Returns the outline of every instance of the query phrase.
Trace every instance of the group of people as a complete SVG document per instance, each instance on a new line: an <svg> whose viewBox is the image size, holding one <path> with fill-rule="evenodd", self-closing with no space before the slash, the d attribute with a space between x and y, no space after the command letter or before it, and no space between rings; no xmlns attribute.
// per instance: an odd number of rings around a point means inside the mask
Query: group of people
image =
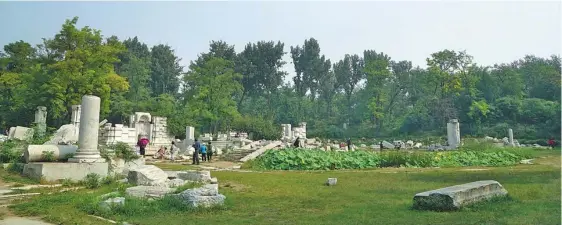
<svg viewBox="0 0 562 225"><path fill-rule="evenodd" d="M213 152L211 142L207 142L209 144L201 143L195 138L195 143L191 146L194 148L193 157L193 164L199 165L199 154L203 155L202 156L202 161L210 162L212 160ZM146 147L149 143L148 138L139 136L137 144L139 148L139 154L144 158L146 151ZM175 162L175 155L179 152L179 148L175 145L175 141L172 141L170 148L170 159ZM156 154L156 158L163 158L169 148L162 146Z"/></svg>
<svg viewBox="0 0 562 225"><path fill-rule="evenodd" d="M199 154L203 155L202 156L202 161L205 161L210 162L212 159L213 153L212 149L211 142L208 142L208 148L205 143L201 143L196 139L195 138L195 143L191 146L195 149L194 150L192 157L192 164L200 165L199 164Z"/></svg>

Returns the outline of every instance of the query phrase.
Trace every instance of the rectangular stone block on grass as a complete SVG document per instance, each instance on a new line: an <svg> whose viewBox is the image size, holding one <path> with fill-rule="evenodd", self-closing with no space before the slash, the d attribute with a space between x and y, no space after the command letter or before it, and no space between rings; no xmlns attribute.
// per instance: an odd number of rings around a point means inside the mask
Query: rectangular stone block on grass
<svg viewBox="0 0 562 225"><path fill-rule="evenodd" d="M128 180L131 184L145 186L157 186L164 185L168 179L168 174L159 168L153 165L142 165L144 166L139 166L135 168L131 168L128 173Z"/></svg>
<svg viewBox="0 0 562 225"><path fill-rule="evenodd" d="M189 170L185 170L187 171L183 171L177 172L177 178L184 180L199 182L210 182L211 180L211 178L210 171L201 171Z"/></svg>
<svg viewBox="0 0 562 225"><path fill-rule="evenodd" d="M177 189L173 188L164 187L152 186L134 186L136 187L131 187L126 189L126 193L131 196L139 198L160 198L175 191Z"/></svg>
<svg viewBox="0 0 562 225"><path fill-rule="evenodd" d="M496 197L504 196L508 193L499 182L491 180L485 180L465 184L452 186L435 190L415 194L413 207L416 209L427 210L433 210L442 211L455 210L467 205Z"/></svg>

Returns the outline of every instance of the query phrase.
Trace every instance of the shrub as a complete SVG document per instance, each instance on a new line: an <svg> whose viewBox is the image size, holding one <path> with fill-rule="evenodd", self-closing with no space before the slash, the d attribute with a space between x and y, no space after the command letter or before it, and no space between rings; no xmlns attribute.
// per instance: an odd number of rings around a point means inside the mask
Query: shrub
<svg viewBox="0 0 562 225"><path fill-rule="evenodd" d="M47 162L52 162L56 161L56 159L54 155L54 152L50 151L43 151L42 154L42 159Z"/></svg>
<svg viewBox="0 0 562 225"><path fill-rule="evenodd" d="M115 144L108 147L112 149L113 149L115 154L115 157L118 158L122 159L126 162L128 162L139 158L140 156L136 154L136 152L127 144L122 142L118 142Z"/></svg>
<svg viewBox="0 0 562 225"><path fill-rule="evenodd" d="M15 140L9 140L4 142L0 143L0 162L2 163L17 162L23 162L22 155L23 157L23 151L25 147L25 145L23 142Z"/></svg>
<svg viewBox="0 0 562 225"><path fill-rule="evenodd" d="M70 187L74 185L74 183L71 179L67 178L66 178L61 181L61 185L64 187Z"/></svg>
<svg viewBox="0 0 562 225"><path fill-rule="evenodd" d="M92 189L97 188L101 186L100 177L99 175L94 173L91 173L87 175L81 183L89 189Z"/></svg>
<svg viewBox="0 0 562 225"><path fill-rule="evenodd" d="M25 164L17 162L18 161L14 161L10 163L7 168L8 171L20 174L23 173L24 167Z"/></svg>

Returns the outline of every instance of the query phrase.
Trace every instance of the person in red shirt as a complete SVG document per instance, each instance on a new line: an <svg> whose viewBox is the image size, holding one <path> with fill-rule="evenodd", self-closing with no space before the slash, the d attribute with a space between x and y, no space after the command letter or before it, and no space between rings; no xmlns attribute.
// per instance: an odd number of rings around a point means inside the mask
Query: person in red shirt
<svg viewBox="0 0 562 225"><path fill-rule="evenodd" d="M553 149L554 149L556 145L556 140L555 142L554 138L551 137L548 141L548 145Z"/></svg>

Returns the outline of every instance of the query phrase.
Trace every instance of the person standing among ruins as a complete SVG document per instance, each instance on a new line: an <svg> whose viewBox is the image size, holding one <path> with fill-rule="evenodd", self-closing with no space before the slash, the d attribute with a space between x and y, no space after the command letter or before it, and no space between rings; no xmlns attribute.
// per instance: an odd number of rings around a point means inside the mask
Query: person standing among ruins
<svg viewBox="0 0 562 225"><path fill-rule="evenodd" d="M196 139L195 138L195 142L192 146L194 149L193 156L193 160L192 164L194 164L195 166L195 164L199 165L199 153L201 146L200 142Z"/></svg>
<svg viewBox="0 0 562 225"><path fill-rule="evenodd" d="M212 158L213 152L210 140L208 143L207 156L207 161L211 162Z"/></svg>
<svg viewBox="0 0 562 225"><path fill-rule="evenodd" d="M205 144L203 143L201 146L202 161L204 162L207 161L207 148Z"/></svg>
<svg viewBox="0 0 562 225"><path fill-rule="evenodd" d="M349 137L347 140L347 145L348 151L349 151L353 150L350 148L352 148L351 143L351 141Z"/></svg>
<svg viewBox="0 0 562 225"><path fill-rule="evenodd" d="M173 141L172 140L170 149L171 161L173 162L175 161L174 156L177 153L178 149L175 145L175 141Z"/></svg>
<svg viewBox="0 0 562 225"><path fill-rule="evenodd" d="M295 148L299 148L300 146L300 137L297 137L293 145L294 145Z"/></svg>
<svg viewBox="0 0 562 225"><path fill-rule="evenodd" d="M145 156L145 152L146 146L149 144L149 140L145 137L141 137L143 136L139 135L139 139L137 143L137 145L139 148L140 155L141 155L143 159Z"/></svg>

